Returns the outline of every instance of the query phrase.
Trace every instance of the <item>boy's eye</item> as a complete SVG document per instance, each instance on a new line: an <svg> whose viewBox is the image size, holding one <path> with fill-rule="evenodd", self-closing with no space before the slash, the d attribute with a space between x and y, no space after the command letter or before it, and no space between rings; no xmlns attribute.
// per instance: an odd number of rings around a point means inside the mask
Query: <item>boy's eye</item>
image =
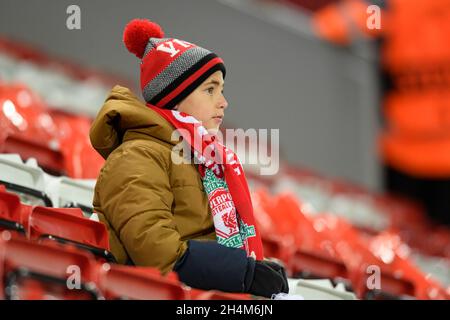
<svg viewBox="0 0 450 320"><path fill-rule="evenodd" d="M214 89L215 88L211 87L207 89L207 92L210 94L212 94L214 90Z"/></svg>

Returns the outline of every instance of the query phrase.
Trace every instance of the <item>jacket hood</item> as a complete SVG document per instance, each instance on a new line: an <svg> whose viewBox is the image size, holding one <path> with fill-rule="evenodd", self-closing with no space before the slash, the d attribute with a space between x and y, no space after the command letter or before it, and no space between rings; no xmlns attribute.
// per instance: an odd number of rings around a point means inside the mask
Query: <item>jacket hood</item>
<svg viewBox="0 0 450 320"><path fill-rule="evenodd" d="M168 146L175 145L176 141L171 141L171 136L174 129L172 125L159 114L147 106L141 101L127 88L116 85L111 91L93 123L90 130L90 140L92 145L104 159L126 140L139 139L146 139L156 141Z"/></svg>

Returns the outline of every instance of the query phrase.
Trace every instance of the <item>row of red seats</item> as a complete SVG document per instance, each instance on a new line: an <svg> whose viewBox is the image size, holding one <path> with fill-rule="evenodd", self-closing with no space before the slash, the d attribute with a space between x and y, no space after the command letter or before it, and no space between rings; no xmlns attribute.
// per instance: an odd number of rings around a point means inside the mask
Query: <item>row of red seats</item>
<svg viewBox="0 0 450 320"><path fill-rule="evenodd" d="M311 216L306 215L302 210L302 206L295 197L289 194L281 194L277 196L270 196L265 190L259 190L253 194L256 219L261 231L265 254L276 257L284 262L290 275L294 276L327 278L345 282L360 298L389 298L446 299L450 298L446 290L435 281L427 277L409 261L404 251L406 247L395 232L384 232L376 236L372 236L361 233L344 220L332 215L323 214ZM378 270L382 287L375 291L369 284L372 274Z"/></svg>
<svg viewBox="0 0 450 320"><path fill-rule="evenodd" d="M63 299L78 300L128 299L165 300L217 300L235 300L250 299L250 295L224 293L216 291L204 291L190 288L182 284L175 273L171 273L166 276L162 276L157 269L151 268L124 266L99 262L89 252L81 250L73 246L54 243L41 244L18 238L12 240L8 231L3 231L0 241L0 299L23 300Z"/></svg>
<svg viewBox="0 0 450 320"><path fill-rule="evenodd" d="M105 261L114 262L114 258L109 251L109 240L106 227L101 223L85 218L80 208L51 208L39 206L30 206L21 203L18 195L6 191L4 186L0 184L0 230L11 230L13 237L23 237L32 241L42 242L55 241L63 243L70 243L78 247L89 251L99 258Z"/></svg>
<svg viewBox="0 0 450 320"><path fill-rule="evenodd" d="M314 276L339 280L345 278L362 299L373 293L367 286L368 267L372 265L380 266L383 285L383 294L395 296L412 296L423 299L443 297L443 289L431 280L427 279L405 259L396 253L396 248L400 247L398 237L387 233L368 239L359 234L351 225L333 216L325 215L309 217L302 212L300 203L292 196L285 194L272 197L262 190L254 194L255 213L260 227L267 256L273 256L285 261L290 275ZM106 229L103 224L84 218L81 210L27 206L20 203L20 198L0 187L0 228L10 230L14 238L20 237L36 242L59 242L73 245L92 253L101 261L114 261L108 251L108 237ZM386 253L373 253L377 247L387 252L392 261L386 261Z"/></svg>
<svg viewBox="0 0 450 320"><path fill-rule="evenodd" d="M113 257L109 252L109 246L107 230L103 224L84 217L80 209L33 207L21 203L18 196L7 191L5 187L0 184L0 230L2 237L0 244L0 289L0 298L13 299L117 299L121 298L132 299L249 299L250 295L231 294L214 291L204 291L187 287L180 283L175 272L163 277L157 269L117 265ZM67 285L71 279L73 266L79 270L80 282L79 290L70 290Z"/></svg>
<svg viewBox="0 0 450 320"><path fill-rule="evenodd" d="M300 185L307 185L313 183L322 187L332 197L344 196L349 199L355 199L355 202L362 198L366 199L378 214L387 218L388 224L382 231L395 230L395 233L399 234L402 240L413 249L426 255L450 259L450 230L448 227L437 225L428 218L423 208L410 200L389 194L381 194L372 192L360 186L351 183L330 178L309 170L285 165L282 168L282 174ZM368 227L354 226L360 231L375 235L381 231ZM259 181L258 185L265 187L270 189L275 181L267 180Z"/></svg>

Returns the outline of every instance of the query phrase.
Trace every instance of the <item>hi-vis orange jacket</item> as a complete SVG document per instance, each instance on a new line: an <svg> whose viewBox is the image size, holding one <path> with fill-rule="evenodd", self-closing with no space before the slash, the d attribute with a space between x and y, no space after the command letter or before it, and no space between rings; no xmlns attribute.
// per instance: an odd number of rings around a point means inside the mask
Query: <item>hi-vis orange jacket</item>
<svg viewBox="0 0 450 320"><path fill-rule="evenodd" d="M344 0L321 9L313 18L314 27L318 36L336 44L347 45L355 35L374 36L382 35L384 39L381 52L383 66L393 79L393 89L385 97L382 110L385 118L385 127L379 137L379 145L382 158L385 163L403 172L420 177L449 178L450 174L450 44L447 37L450 33L450 0L390 0L381 16L381 30L368 30L366 23L369 16L367 3L361 0Z"/></svg>

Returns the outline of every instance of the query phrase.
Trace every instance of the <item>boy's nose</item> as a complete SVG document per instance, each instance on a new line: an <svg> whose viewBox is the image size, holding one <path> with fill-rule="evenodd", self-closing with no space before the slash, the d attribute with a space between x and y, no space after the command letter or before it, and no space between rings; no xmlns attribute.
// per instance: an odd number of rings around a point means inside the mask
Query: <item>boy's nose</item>
<svg viewBox="0 0 450 320"><path fill-rule="evenodd" d="M220 102L219 108L220 107L222 109L226 109L228 107L228 103L226 99L225 98L224 96L223 98Z"/></svg>

